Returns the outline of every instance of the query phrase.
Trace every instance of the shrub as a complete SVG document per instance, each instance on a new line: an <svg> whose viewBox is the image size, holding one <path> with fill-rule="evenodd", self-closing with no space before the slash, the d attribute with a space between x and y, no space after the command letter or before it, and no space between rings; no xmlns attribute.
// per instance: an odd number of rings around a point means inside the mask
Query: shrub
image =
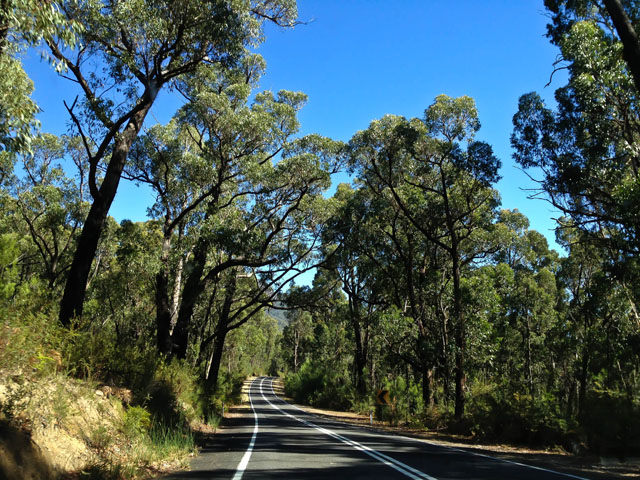
<svg viewBox="0 0 640 480"><path fill-rule="evenodd" d="M475 384L468 402L468 412L465 425L469 432L479 438L549 447L565 443L565 438L573 424L562 413L560 402L557 397L550 393L535 397L529 395L515 394L510 397L504 395L498 385L490 384Z"/></svg>
<svg viewBox="0 0 640 480"><path fill-rule="evenodd" d="M122 431L128 438L138 438L144 436L148 431L151 425L151 415L145 408L138 406L132 406L127 409L124 415L123 420Z"/></svg>
<svg viewBox="0 0 640 480"><path fill-rule="evenodd" d="M632 455L640 455L640 406L630 401L627 396L617 392L606 390L596 390L589 392L586 403L586 409L580 421L581 426L586 433L589 449L596 453L606 455L616 455L622 458Z"/></svg>
<svg viewBox="0 0 640 480"><path fill-rule="evenodd" d="M285 379L285 392L299 403L341 410L347 410L357 403L357 396L350 379L337 372L325 369L321 366L315 366L308 360L301 365L299 372L287 375Z"/></svg>

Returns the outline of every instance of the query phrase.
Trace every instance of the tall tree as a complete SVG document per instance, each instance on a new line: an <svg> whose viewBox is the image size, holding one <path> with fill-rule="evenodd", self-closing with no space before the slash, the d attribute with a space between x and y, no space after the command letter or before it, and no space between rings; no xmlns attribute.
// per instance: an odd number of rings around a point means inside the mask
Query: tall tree
<svg viewBox="0 0 640 480"><path fill-rule="evenodd" d="M359 394L363 396L367 393L365 370L369 362L370 343L373 327L379 311L384 309L388 303L383 294L384 289L383 285L387 279L377 267L376 262L380 252L373 238L380 233L376 228L381 212L377 211L368 193L363 189L353 190L348 184L340 184L333 198L335 210L327 223L325 234L330 250L324 254L331 258L327 266L334 270L347 297L347 311L355 345L354 360L356 387Z"/></svg>
<svg viewBox="0 0 640 480"><path fill-rule="evenodd" d="M63 158L68 155L78 160L82 154L76 139L67 137L60 138L50 134L44 134L37 137L32 141L31 152L23 155L22 169L24 173L23 177L14 181L14 200L16 212L13 220L24 223L39 258L38 269L41 276L52 290L60 281L69 267L71 255L86 208L82 189L84 178L81 170L77 182L67 177L62 166Z"/></svg>
<svg viewBox="0 0 640 480"><path fill-rule="evenodd" d="M414 119L409 121L401 117L388 116L371 124L368 130L358 133L351 141L352 157L362 179L376 194L387 198L420 235L447 255L452 278L453 312L456 349L455 371L456 379L455 414L460 419L464 412L466 334L461 281L463 268L489 253L489 247L483 239L482 232L492 223L494 209L498 201L497 193L489 187L497 180L500 163L493 154L490 145L473 140L480 126L474 102L470 97L451 98L441 94L426 111L423 120ZM466 150L459 144L467 141Z"/></svg>
<svg viewBox="0 0 640 480"><path fill-rule="evenodd" d="M80 236L61 302L60 321L67 326L73 317L81 315L88 276L105 220L116 193L129 151L159 93L167 84L195 70L203 63L233 65L245 54L246 47L260 41L262 21L266 18L283 25L292 25L296 14L295 3L290 0L231 3L222 0L208 1L125 0L116 2L93 0L80 1L70 0L59 3L67 21L82 24L85 28L80 37L81 48L71 51L63 49L59 36L47 35L46 40L52 54L82 91L83 99L67 107L76 129L84 140L89 166L88 179L92 202ZM105 66L102 74L96 74L93 67L97 63ZM104 170L104 178L100 181L98 174Z"/></svg>
<svg viewBox="0 0 640 480"><path fill-rule="evenodd" d="M541 174L540 193L561 211L571 225L581 230L593 243L617 258L618 276L629 284L637 283L637 256L640 251L640 223L635 213L640 207L640 156L638 148L640 136L640 118L638 114L638 91L635 85L632 38L620 31L620 21L634 25L639 21L638 11L633 2L605 2L606 8L599 2L584 0L575 2L545 1L552 14L552 23L549 27L549 38L561 49L563 65L569 72L568 84L555 92L558 107L555 111L546 106L536 93L521 96L518 111L514 117L514 131L512 141L516 162ZM609 14L621 9L624 4L625 20ZM635 292L632 298L636 305L640 299Z"/></svg>

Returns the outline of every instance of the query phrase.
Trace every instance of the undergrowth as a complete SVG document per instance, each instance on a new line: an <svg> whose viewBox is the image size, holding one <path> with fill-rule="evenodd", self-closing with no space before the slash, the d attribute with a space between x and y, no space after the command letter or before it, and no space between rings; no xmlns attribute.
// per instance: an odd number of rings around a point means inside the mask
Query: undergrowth
<svg viewBox="0 0 640 480"><path fill-rule="evenodd" d="M552 393L533 395L511 391L498 383L471 381L467 399L465 415L462 420L455 420L453 402L440 402L430 406L424 404L419 384L397 377L377 388L389 390L393 406L376 406L375 390L364 396L358 396L348 376L305 362L297 372L285 375L285 392L297 402L313 406L352 411L363 414L374 411L376 419L395 425L402 424L417 428L467 435L487 442L500 442L546 448L561 448L574 453L589 452L602 455L612 455L622 458L637 456L640 451L640 405L617 392L594 389L588 392L585 411L579 416L569 414L563 410L561 399ZM441 390L438 397L444 396Z"/></svg>
<svg viewBox="0 0 640 480"><path fill-rule="evenodd" d="M32 284L30 289L15 293L11 302L0 302L0 420L4 418L18 427L33 430L34 435L51 428L83 440L85 450L82 454L86 461L77 473L83 478L122 480L144 478L162 466L181 467L196 450L193 427L210 421L216 429L221 412L216 406L239 398L238 377L224 379L222 387L215 397L208 395L193 367L181 361L166 361L159 357L153 347L140 341L124 341L111 326L78 323L68 330L58 326L55 311L40 285Z"/></svg>

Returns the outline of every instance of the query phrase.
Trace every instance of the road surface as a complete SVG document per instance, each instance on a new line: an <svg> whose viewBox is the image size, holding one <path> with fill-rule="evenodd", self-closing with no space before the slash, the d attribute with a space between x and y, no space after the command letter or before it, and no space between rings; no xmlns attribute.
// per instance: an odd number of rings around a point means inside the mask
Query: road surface
<svg viewBox="0 0 640 480"><path fill-rule="evenodd" d="M468 451L436 445L420 440L383 433L323 419L305 412L279 398L273 391L273 378L261 377L251 383L249 395L252 413L239 418L226 419L224 431L215 435L192 463L192 471L172 475L170 479L227 479L232 480L273 479L354 479L373 480L377 479L420 480L566 480L570 479L587 480L588 478L507 461Z"/></svg>

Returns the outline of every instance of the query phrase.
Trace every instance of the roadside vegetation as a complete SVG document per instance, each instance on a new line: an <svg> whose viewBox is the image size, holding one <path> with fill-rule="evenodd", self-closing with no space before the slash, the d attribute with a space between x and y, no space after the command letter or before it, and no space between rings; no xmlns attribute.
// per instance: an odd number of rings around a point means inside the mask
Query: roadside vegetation
<svg viewBox="0 0 640 480"><path fill-rule="evenodd" d="M438 95L418 119L387 114L344 143L313 134L300 137L298 115L308 98L302 92L260 90L265 61L253 51L261 41L264 21L290 28L298 21L295 1L63 1L9 0L0 6L0 228L0 439L0 471L10 478L72 476L113 479L140 478L185 465L201 434L216 430L225 407L240 401L241 382L251 374L283 375L287 393L300 403L368 413L379 389L389 390L392 406L377 409L390 422L471 435L477 438L625 457L640 455L640 239L639 116L640 43L623 28L640 24L640 13L631 1L547 1L550 40L560 48L569 83L556 91L557 106L546 106L534 92L521 96L511 136L515 160L539 180L539 194L559 210L557 241L564 251L556 253L517 209L502 205L496 188L502 163L479 135L480 115L472 98ZM20 62L28 48L39 48L78 91L77 99L67 99L69 134L54 136L37 123L31 83ZM114 221L108 211L122 179L146 185L155 199L144 222ZM162 90L178 91L184 100L168 123L153 125L147 116ZM352 179L329 196L332 174L348 171ZM311 285L299 286L305 275L315 275Z"/></svg>

